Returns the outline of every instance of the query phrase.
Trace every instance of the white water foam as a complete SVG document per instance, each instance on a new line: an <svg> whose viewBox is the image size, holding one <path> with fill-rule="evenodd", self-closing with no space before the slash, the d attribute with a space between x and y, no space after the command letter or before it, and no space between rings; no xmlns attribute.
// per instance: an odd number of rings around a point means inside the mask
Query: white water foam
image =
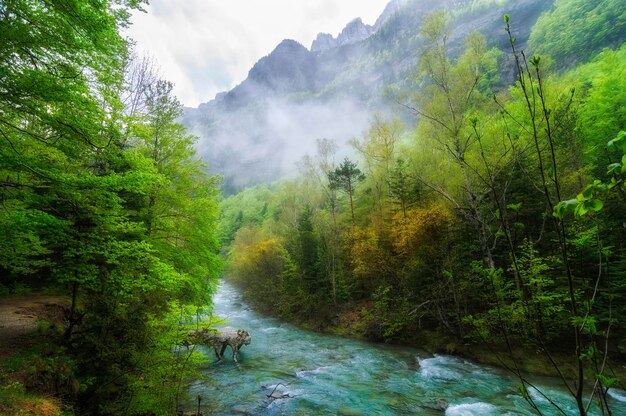
<svg viewBox="0 0 626 416"><path fill-rule="evenodd" d="M539 392L536 388L532 387L528 387L527 391L534 402L539 403L545 404L549 404L549 402L544 395ZM550 393L548 392L544 392L544 394Z"/></svg>
<svg viewBox="0 0 626 416"><path fill-rule="evenodd" d="M466 403L454 405L451 405L446 409L445 414L447 416L479 416L496 415L497 408L493 405L486 403L481 402L477 403Z"/></svg>
<svg viewBox="0 0 626 416"><path fill-rule="evenodd" d="M266 328L261 329L263 332L271 334L280 332L284 332L287 330L281 327L268 327Z"/></svg>
<svg viewBox="0 0 626 416"><path fill-rule="evenodd" d="M607 393L612 398L620 402L625 403L626 403L626 391L618 389L610 388Z"/></svg>
<svg viewBox="0 0 626 416"><path fill-rule="evenodd" d="M418 372L424 379L440 379L452 381L460 379L463 375L454 369L448 367L450 366L459 364L459 360L450 357L438 356L431 358L423 359L417 358L420 365Z"/></svg>
<svg viewBox="0 0 626 416"><path fill-rule="evenodd" d="M323 366L310 370L304 370L296 371L296 376L300 378L306 377L307 375L316 374L331 374L333 373L332 369L334 369L338 367L339 366L333 365L331 366Z"/></svg>

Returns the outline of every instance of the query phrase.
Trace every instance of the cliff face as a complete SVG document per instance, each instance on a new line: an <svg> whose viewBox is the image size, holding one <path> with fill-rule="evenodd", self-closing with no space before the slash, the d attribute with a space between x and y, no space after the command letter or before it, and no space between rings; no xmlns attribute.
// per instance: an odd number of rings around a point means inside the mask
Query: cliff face
<svg viewBox="0 0 626 416"><path fill-rule="evenodd" d="M319 52L362 41L368 38L378 31L382 25L397 13L401 11L401 8L409 2L409 0L392 0L387 5L382 13L378 18L373 26L367 25L363 23L361 18L357 18L348 23L347 25L336 38L327 33L319 33L309 49L313 52Z"/></svg>
<svg viewBox="0 0 626 416"><path fill-rule="evenodd" d="M552 6L553 0L392 0L372 27L358 18L353 20L336 36L320 33L309 50L294 40L284 40L267 56L260 59L249 72L247 79L230 91L220 94L213 100L194 109L186 109L182 122L200 139L198 150L213 172L223 174L225 191L230 192L255 183L273 180L293 170L296 162L307 152L313 153L315 139L328 138L341 143L361 134L366 128L374 112L384 113L396 110L385 98L390 88L414 89L411 75L416 69L422 44L420 32L424 15L443 8L450 10L452 33L449 42L454 50L460 50L464 40L470 32L477 30L484 34L493 46L505 48L507 39L503 28L502 15L509 13L520 47L524 47L534 23L542 12Z"/></svg>
<svg viewBox="0 0 626 416"><path fill-rule="evenodd" d="M313 52L319 52L362 41L370 37L375 31L374 27L363 23L360 17L349 23L336 38L329 34L322 33L318 34L317 39L312 43L311 50Z"/></svg>
<svg viewBox="0 0 626 416"><path fill-rule="evenodd" d="M297 42L292 40L283 40L270 55L259 60L249 72L248 76L248 80L276 92L299 90L307 90L315 87L313 81L316 71L316 61L310 52L303 46Z"/></svg>

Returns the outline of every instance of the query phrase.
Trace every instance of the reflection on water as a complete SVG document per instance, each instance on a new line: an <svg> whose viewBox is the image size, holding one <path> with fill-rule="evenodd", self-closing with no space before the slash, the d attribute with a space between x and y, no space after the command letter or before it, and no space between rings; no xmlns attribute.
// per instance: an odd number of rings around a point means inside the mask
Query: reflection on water
<svg viewBox="0 0 626 416"><path fill-rule="evenodd" d="M368 343L305 331L275 319L263 317L251 310L232 286L222 283L216 296L214 313L225 320L228 326L247 329L252 336L252 343L242 348L239 354L239 364L233 363L228 352L224 361L216 363L211 350L202 349L207 356L206 366L202 370L209 380L196 383L191 389L191 397L201 396L203 414L218 415L442 415L450 416L495 415L527 415L533 412L518 392L518 381L499 369L479 365L463 359L440 355L432 356L418 349ZM537 378L538 385L569 414L576 414L574 403L554 380ZM624 392L613 391L614 415L626 415L626 404L619 402L619 395ZM538 393L530 392L544 406L546 415L555 414Z"/></svg>

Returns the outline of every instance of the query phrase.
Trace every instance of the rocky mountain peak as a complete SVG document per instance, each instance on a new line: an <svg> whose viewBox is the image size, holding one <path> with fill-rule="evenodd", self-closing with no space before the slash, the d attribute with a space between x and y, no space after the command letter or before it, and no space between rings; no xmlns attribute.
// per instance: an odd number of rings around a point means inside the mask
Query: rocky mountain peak
<svg viewBox="0 0 626 416"><path fill-rule="evenodd" d="M318 33L317 37L313 42L311 48L311 52L316 52L320 51L327 50L337 47L337 42L335 38L331 34L325 33Z"/></svg>
<svg viewBox="0 0 626 416"><path fill-rule="evenodd" d="M284 39L279 43L271 54L281 53L288 52L294 52L299 53L307 49L303 45L296 41L291 39Z"/></svg>
<svg viewBox="0 0 626 416"><path fill-rule="evenodd" d="M353 20L336 36L321 32L310 50L293 40L284 40L270 53L255 64L244 81L233 89L195 110L185 110L184 123L200 138L199 153L214 170L224 175L224 188L231 192L254 183L274 180L293 169L295 163L305 152L314 151L316 138L329 137L341 143L346 142L357 132L365 130L374 113L388 111L391 105L386 99L389 89L402 84L414 89L414 73L424 41L419 35L425 15L445 7L455 11L454 33L450 36L450 44L458 53L469 33L479 30L497 46L507 41L502 29L502 15L506 13L516 17L518 44L524 46L532 27L541 13L552 6L554 0L391 0L374 26L368 26L360 19Z"/></svg>
<svg viewBox="0 0 626 416"><path fill-rule="evenodd" d="M326 33L318 33L317 37L313 42L311 46L311 52L319 52L335 48L337 45L336 39L330 34Z"/></svg>
<svg viewBox="0 0 626 416"><path fill-rule="evenodd" d="M311 52L318 52L331 49L345 45L358 42L368 38L375 32L374 28L370 25L364 24L361 18L356 18L348 23L339 35L335 39L332 35L325 33L319 33L317 37L313 42L311 48Z"/></svg>
<svg viewBox="0 0 626 416"><path fill-rule="evenodd" d="M361 18L356 18L347 24L347 25L339 35L337 40L341 45L353 43L366 39L373 34L373 27L369 25L364 24Z"/></svg>
<svg viewBox="0 0 626 416"><path fill-rule="evenodd" d="M248 77L249 81L258 85L263 85L277 91L306 89L314 79L315 65L314 57L308 49L296 41L290 39L286 39L281 42L269 55L259 60L250 71ZM246 81L241 85L242 89L246 89Z"/></svg>

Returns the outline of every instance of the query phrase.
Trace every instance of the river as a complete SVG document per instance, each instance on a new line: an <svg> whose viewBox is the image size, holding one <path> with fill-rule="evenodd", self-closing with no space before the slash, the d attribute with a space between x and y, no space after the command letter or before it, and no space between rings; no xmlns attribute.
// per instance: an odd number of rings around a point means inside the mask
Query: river
<svg viewBox="0 0 626 416"><path fill-rule="evenodd" d="M243 302L239 293L230 285L222 282L214 299L214 314L226 320L227 326L247 329L252 336L252 343L242 348L239 354L239 363L233 363L229 348L223 361L217 363L211 350L202 349L209 359L202 369L207 378L194 384L190 389L191 397L201 396L201 408L205 415L436 415L454 416L491 415L533 415L530 407L519 393L519 381L503 370L447 355L432 355L415 348L376 344L306 331L276 319L265 317L253 311ZM554 379L531 377L541 390L558 403L568 415L576 414L574 403ZM626 398L616 391L611 403L615 416L626 415ZM557 414L535 390L530 392L547 416Z"/></svg>

